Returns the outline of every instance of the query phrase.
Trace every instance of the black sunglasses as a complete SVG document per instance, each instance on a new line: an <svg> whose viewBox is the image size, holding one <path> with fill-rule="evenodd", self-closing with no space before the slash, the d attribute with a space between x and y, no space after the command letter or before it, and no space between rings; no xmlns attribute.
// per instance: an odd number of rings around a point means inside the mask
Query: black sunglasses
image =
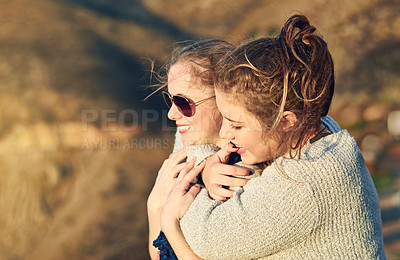
<svg viewBox="0 0 400 260"><path fill-rule="evenodd" d="M165 102L168 107L168 108L172 108L172 104L175 104L180 112L185 116L187 117L191 117L195 114L196 106L205 101L211 98L215 97L216 96L212 96L199 101L195 102L189 98L178 95L173 96L169 93L165 91L161 91Z"/></svg>

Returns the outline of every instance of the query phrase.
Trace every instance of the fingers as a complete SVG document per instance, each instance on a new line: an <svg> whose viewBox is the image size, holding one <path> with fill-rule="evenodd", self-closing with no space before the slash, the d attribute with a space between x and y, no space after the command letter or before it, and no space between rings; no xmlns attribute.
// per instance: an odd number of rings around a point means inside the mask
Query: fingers
<svg viewBox="0 0 400 260"><path fill-rule="evenodd" d="M218 158L221 163L227 163L229 159L229 155L233 152L235 152L239 149L233 147L233 144L229 143L228 143L221 149L216 153L217 158Z"/></svg>
<svg viewBox="0 0 400 260"><path fill-rule="evenodd" d="M195 184L195 185L191 187L187 193L189 195L193 197L191 198L195 198L196 196L200 191L200 186L199 184Z"/></svg>
<svg viewBox="0 0 400 260"><path fill-rule="evenodd" d="M159 171L159 174L162 174L169 171L170 169L184 160L187 156L187 152L186 148L183 149L177 152L173 153L169 155L168 159L164 160L164 161Z"/></svg>
<svg viewBox="0 0 400 260"><path fill-rule="evenodd" d="M182 183L178 183L173 190L169 195L167 200L162 210L161 217L161 225L162 229L166 229L168 220L175 221L179 221L184 215L189 208L192 203L200 190L200 185L197 184L193 186L187 191L183 187L178 184ZM190 174L186 175L185 177L190 175Z"/></svg>
<svg viewBox="0 0 400 260"><path fill-rule="evenodd" d="M213 194L213 196L217 197L218 197L218 200L223 200L223 201L227 199L232 197L234 193L234 191L224 188L220 185L213 185L210 189L210 195ZM214 197L212 198L216 199Z"/></svg>
<svg viewBox="0 0 400 260"><path fill-rule="evenodd" d="M216 172L220 173L224 175L237 176L249 176L250 174L250 169L243 167L238 166L230 165L220 163L216 163L214 164L213 164L210 170L214 172Z"/></svg>
<svg viewBox="0 0 400 260"><path fill-rule="evenodd" d="M187 156L187 152L186 148L183 149L175 153L170 154L169 158L171 166L172 165L176 165L183 161Z"/></svg>
<svg viewBox="0 0 400 260"><path fill-rule="evenodd" d="M170 154L168 159L165 160L162 165L158 173L158 178L175 178L179 172L184 166L181 162L187 157L186 152L187 154L186 148L183 149L175 153Z"/></svg>
<svg viewBox="0 0 400 260"><path fill-rule="evenodd" d="M230 142L224 146L224 149L228 150L226 151L236 152L239 148L235 146L232 142Z"/></svg>
<svg viewBox="0 0 400 260"><path fill-rule="evenodd" d="M186 190L188 188L190 184L199 173L204 169L205 165L205 161L203 161L200 165L195 168L194 168L187 173L180 181L181 185L183 185Z"/></svg>
<svg viewBox="0 0 400 260"><path fill-rule="evenodd" d="M216 194L209 191L209 195L213 200L226 201L227 199L227 198L222 196L216 195Z"/></svg>
<svg viewBox="0 0 400 260"><path fill-rule="evenodd" d="M178 176L177 177L177 181L179 181L183 179L188 172L192 169L193 169L194 166L196 161L196 158L194 158L189 162L185 163L185 164L181 171L180 171Z"/></svg>
<svg viewBox="0 0 400 260"><path fill-rule="evenodd" d="M181 163L175 166L168 172L167 176L169 179L173 178L177 178L178 174L185 168L186 168L188 163Z"/></svg>
<svg viewBox="0 0 400 260"><path fill-rule="evenodd" d="M220 176L220 179L219 184L223 185L224 186L237 187L241 187L245 185L249 180L249 179L240 178L232 176Z"/></svg>

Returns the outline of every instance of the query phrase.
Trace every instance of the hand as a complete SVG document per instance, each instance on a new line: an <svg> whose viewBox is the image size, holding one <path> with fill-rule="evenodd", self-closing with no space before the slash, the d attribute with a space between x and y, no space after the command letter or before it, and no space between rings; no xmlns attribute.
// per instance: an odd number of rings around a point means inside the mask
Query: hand
<svg viewBox="0 0 400 260"><path fill-rule="evenodd" d="M187 166L188 162L181 163L187 156L187 152L185 148L175 153L170 154L169 158L165 160L160 169L157 176L155 183L151 192L148 198L147 203L149 210L153 212L158 212L160 213L169 194L172 189L178 180L178 176L181 170Z"/></svg>
<svg viewBox="0 0 400 260"><path fill-rule="evenodd" d="M240 178L240 176L249 176L250 170L242 167L225 164L228 162L229 156L232 152L236 152L239 148L234 148L232 144L227 144L226 146L212 156L208 158L205 168L202 173L202 178L211 198L218 200L224 201L232 197L235 192L224 187L236 187L243 186L247 183L248 179Z"/></svg>
<svg viewBox="0 0 400 260"><path fill-rule="evenodd" d="M169 228L173 228L176 227L180 220L184 215L199 192L200 190L200 185L196 184L188 190L190 184L194 179L204 168L205 162L203 161L200 165L193 169L192 169L194 164L188 165L181 171L179 175L183 176L180 181L178 181L169 195L165 204L162 210L161 217L161 222L162 230L165 231Z"/></svg>

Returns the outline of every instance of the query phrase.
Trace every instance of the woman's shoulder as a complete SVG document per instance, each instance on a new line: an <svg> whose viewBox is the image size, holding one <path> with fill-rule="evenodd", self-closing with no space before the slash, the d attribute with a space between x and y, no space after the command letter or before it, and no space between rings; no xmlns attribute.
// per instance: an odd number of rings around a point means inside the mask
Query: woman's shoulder
<svg viewBox="0 0 400 260"><path fill-rule="evenodd" d="M287 155L279 158L270 166L264 170L263 175L270 174L276 174L288 177L297 180L302 181L308 178L308 176L323 176L328 174L332 175L337 174L343 175L343 173L354 170L357 171L365 166L365 162L354 138L349 134L347 130L342 130L331 134L320 139L314 143L303 148L299 158L298 156L292 159Z"/></svg>
<svg viewBox="0 0 400 260"><path fill-rule="evenodd" d="M330 132L335 133L339 132L341 129L338 123L331 117L327 115L327 116L321 118L322 123L328 128Z"/></svg>
<svg viewBox="0 0 400 260"><path fill-rule="evenodd" d="M308 161L319 161L319 163L325 164L324 161L330 157L337 158L345 157L346 158L351 158L352 156L360 153L356 140L352 137L346 129L344 129L337 132L330 134L310 145L303 148L301 152L301 159ZM342 163L344 163L348 160L346 160Z"/></svg>

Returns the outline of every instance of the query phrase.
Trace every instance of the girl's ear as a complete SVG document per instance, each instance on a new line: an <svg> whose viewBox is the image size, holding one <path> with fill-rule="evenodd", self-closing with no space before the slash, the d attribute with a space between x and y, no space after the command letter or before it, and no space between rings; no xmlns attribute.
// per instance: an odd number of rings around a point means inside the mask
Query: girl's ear
<svg viewBox="0 0 400 260"><path fill-rule="evenodd" d="M297 117L296 114L290 111L284 111L283 114L281 124L282 122L282 126L283 130L288 131L289 131L295 126L297 121Z"/></svg>

